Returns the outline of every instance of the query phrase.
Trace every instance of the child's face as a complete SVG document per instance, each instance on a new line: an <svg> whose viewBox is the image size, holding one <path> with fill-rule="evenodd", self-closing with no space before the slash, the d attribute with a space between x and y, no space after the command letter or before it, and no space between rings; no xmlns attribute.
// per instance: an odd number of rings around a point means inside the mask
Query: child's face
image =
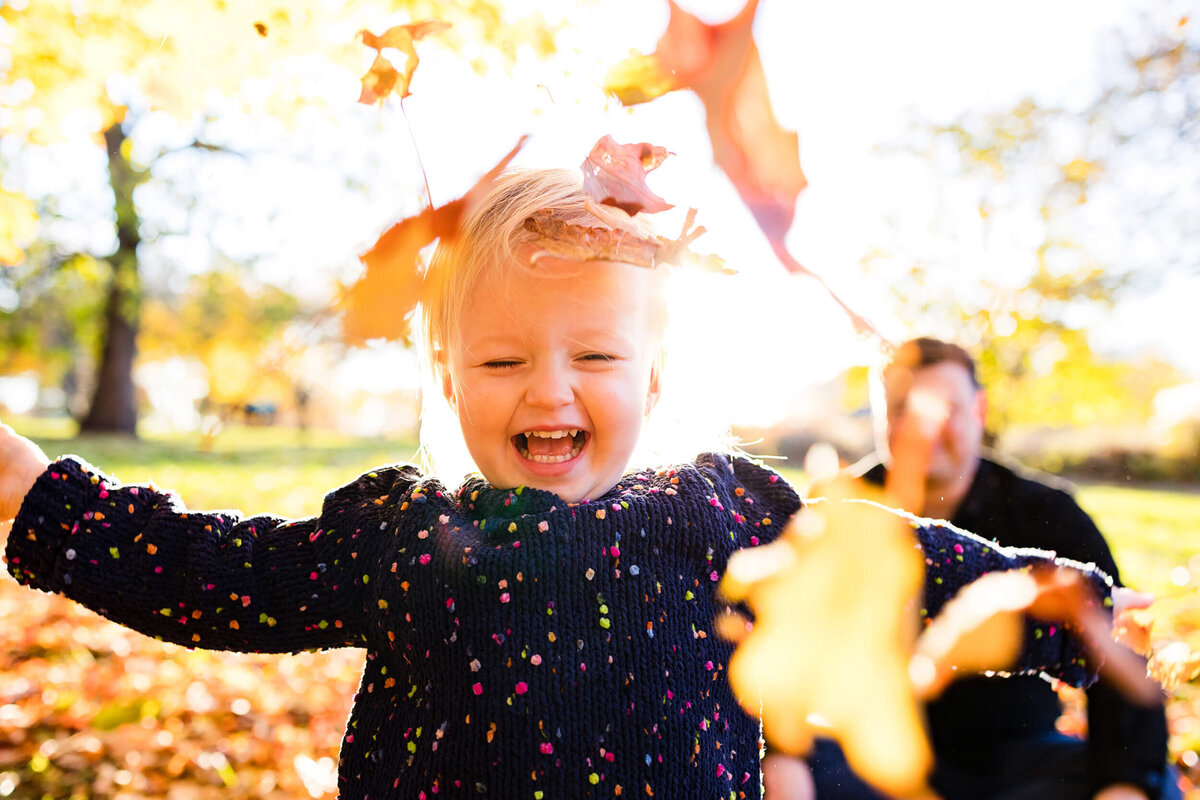
<svg viewBox="0 0 1200 800"><path fill-rule="evenodd" d="M656 397L655 362L659 344L652 318L657 281L648 269L614 262L573 262L543 257L534 273L523 272L506 280L487 279L471 291L446 352L448 372L443 386L460 422L468 450L487 481L498 488L526 486L553 491L569 502L598 497L614 486L625 471L640 434L644 418Z"/></svg>

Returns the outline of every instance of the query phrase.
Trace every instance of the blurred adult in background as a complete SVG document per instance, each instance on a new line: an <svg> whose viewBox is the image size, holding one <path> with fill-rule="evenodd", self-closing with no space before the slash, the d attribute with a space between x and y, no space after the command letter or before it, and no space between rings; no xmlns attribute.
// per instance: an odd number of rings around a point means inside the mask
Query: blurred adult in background
<svg viewBox="0 0 1200 800"><path fill-rule="evenodd" d="M936 763L931 785L947 800L1176 800L1181 794L1166 765L1167 733L1163 706L1145 707L1126 701L1115 689L1100 681L1087 691L1088 737L1085 741L1058 732L1055 723L1061 712L1060 700L1048 682L1035 675L999 680L978 676L958 680L927 707ZM931 338L917 338L902 345L882 374L886 403L886 436L876 452L853 469L870 483L881 485L888 473L891 452L917 441L924 468L893 476L891 485L910 512L951 521L955 525L1008 546L1042 548L1082 562L1093 562L1119 582L1119 574L1108 545L1094 523L1066 491L1046 485L984 453L983 440L987 403L970 354L960 346ZM835 743L820 741L810 761L818 800L863 800L881 797L852 775Z"/></svg>

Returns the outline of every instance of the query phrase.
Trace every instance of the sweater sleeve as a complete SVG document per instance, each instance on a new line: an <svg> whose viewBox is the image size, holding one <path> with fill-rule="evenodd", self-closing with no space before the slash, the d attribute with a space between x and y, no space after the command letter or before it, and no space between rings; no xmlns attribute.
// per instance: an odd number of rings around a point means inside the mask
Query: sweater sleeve
<svg viewBox="0 0 1200 800"><path fill-rule="evenodd" d="M268 515L244 517L237 511L192 512L175 495L144 485L122 485L74 456L52 463L29 491L11 530L6 555L10 572L21 583L69 597L113 620L158 639L193 647L251 652L292 652L308 649L363 645L370 554L365 546L385 538L368 536L380 527L386 504L375 501L416 478L415 470L388 468L368 473L326 496L320 516L291 521Z"/></svg>
<svg viewBox="0 0 1200 800"><path fill-rule="evenodd" d="M1053 553L1030 548L1008 548L945 523L924 519L913 519L918 541L925 556L926 570L922 618L935 617L944 604L966 585L986 573L1030 568L1039 565L1069 567L1084 574L1098 602L1109 608L1113 580L1093 565L1055 557ZM1098 665L1088 663L1082 645L1066 625L1026 618L1023 650L1012 671L1018 673L1044 673L1075 686L1088 686L1095 680Z"/></svg>

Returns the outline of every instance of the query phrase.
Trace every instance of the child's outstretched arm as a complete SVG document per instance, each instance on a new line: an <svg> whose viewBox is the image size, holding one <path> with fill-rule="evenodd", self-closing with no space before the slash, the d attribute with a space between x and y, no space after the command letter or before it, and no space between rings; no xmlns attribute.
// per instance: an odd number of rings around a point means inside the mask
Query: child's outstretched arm
<svg viewBox="0 0 1200 800"><path fill-rule="evenodd" d="M0 423L0 524L16 517L24 498L39 476L49 464L49 460L41 449L33 442L15 432L9 425Z"/></svg>
<svg viewBox="0 0 1200 800"><path fill-rule="evenodd" d="M154 637L188 646L254 652L287 652L319 648L363 645L379 545L393 540L380 498L411 485L416 471L383 468L327 495L321 516L291 521L271 516L244 517L237 511L191 512L173 495L146 485L124 485L71 456L47 466L26 494L8 539L8 568L21 583L70 597L116 621Z"/></svg>

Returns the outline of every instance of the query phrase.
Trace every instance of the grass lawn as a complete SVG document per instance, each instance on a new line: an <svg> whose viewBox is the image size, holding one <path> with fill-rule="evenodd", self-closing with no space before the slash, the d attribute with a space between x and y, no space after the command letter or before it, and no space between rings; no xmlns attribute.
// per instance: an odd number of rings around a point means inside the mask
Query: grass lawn
<svg viewBox="0 0 1200 800"><path fill-rule="evenodd" d="M66 797L292 798L333 796L332 776L341 732L363 658L360 650L286 656L243 656L193 651L149 640L105 621L65 600L22 589L7 579L0 582L0 623L7 646L0 655L0 796ZM416 440L368 440L271 428L233 427L206 444L199 436L148 436L136 442L110 437L74 437L71 424L35 420L6 420L37 441L50 456L74 452L125 482L146 482L177 491L192 508L230 508L295 516L317 513L324 493L380 463L414 460ZM1107 535L1127 583L1160 596L1156 634L1200 645L1200 492L1099 485L1081 485L1077 497ZM1178 689L1169 706L1172 755L1187 764L1200 749L1200 693L1195 682Z"/></svg>

